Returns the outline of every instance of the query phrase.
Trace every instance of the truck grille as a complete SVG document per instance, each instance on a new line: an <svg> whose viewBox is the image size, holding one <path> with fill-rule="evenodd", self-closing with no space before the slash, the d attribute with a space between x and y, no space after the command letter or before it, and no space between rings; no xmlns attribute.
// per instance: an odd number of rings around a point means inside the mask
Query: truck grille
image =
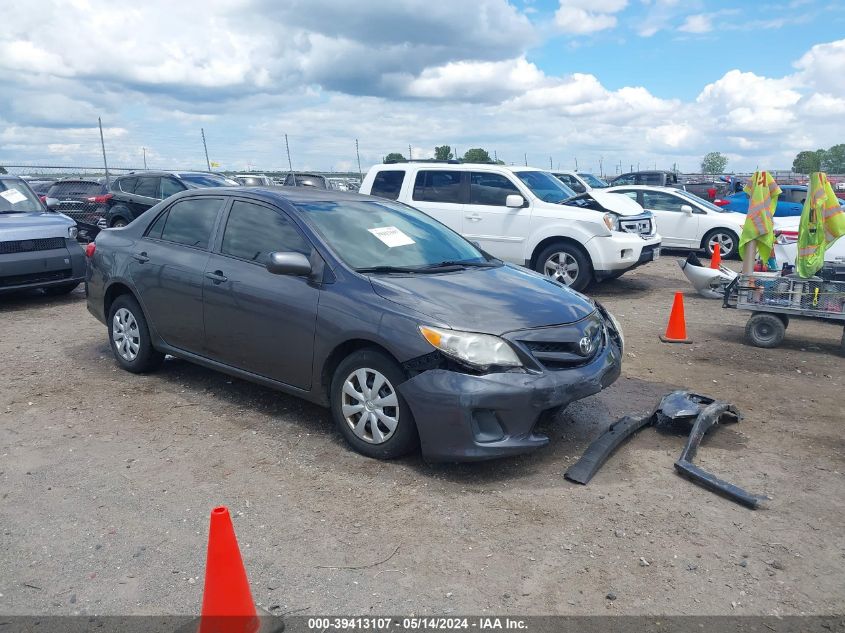
<svg viewBox="0 0 845 633"><path fill-rule="evenodd" d="M653 234L653 222L651 217L641 216L630 218L620 218L620 227L622 231L637 234L643 236L649 236Z"/></svg>
<svg viewBox="0 0 845 633"><path fill-rule="evenodd" d="M44 238L40 239L8 241L0 242L0 254L7 254L57 249L65 246L65 238Z"/></svg>

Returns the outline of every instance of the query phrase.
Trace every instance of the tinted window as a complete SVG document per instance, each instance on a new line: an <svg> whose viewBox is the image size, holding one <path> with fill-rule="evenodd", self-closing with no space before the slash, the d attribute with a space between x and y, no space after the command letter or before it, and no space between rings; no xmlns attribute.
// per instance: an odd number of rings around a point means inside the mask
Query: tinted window
<svg viewBox="0 0 845 633"><path fill-rule="evenodd" d="M161 198L163 199L185 190L185 187L178 181L172 178L161 178Z"/></svg>
<svg viewBox="0 0 845 633"><path fill-rule="evenodd" d="M97 195L103 192L105 186L97 182L83 181L63 181L55 184L51 187L48 193L48 197L61 198L67 197L74 198L83 198Z"/></svg>
<svg viewBox="0 0 845 633"><path fill-rule="evenodd" d="M149 237L159 239L161 238L163 228L166 222L168 212L164 212L158 217L148 230L146 235Z"/></svg>
<svg viewBox="0 0 845 633"><path fill-rule="evenodd" d="M630 185L635 184L636 177L632 174L627 174L629 175L624 175L617 178L613 180L613 185Z"/></svg>
<svg viewBox="0 0 845 633"><path fill-rule="evenodd" d="M170 207L161 235L161 239L189 246L208 248L209 243L221 203L221 199L209 198L196 198L178 201Z"/></svg>
<svg viewBox="0 0 845 633"><path fill-rule="evenodd" d="M521 195L519 189L507 178L501 174L480 172L471 172L470 177L470 204L505 206L506 196L513 194Z"/></svg>
<svg viewBox="0 0 845 633"><path fill-rule="evenodd" d="M647 191L643 191L643 207L647 209L654 210L680 212L680 207L686 203L675 196L664 193Z"/></svg>
<svg viewBox="0 0 845 633"><path fill-rule="evenodd" d="M371 195L394 200L398 198L406 172L399 170L391 170L389 171L381 171L376 174L371 190Z"/></svg>
<svg viewBox="0 0 845 633"><path fill-rule="evenodd" d="M126 193L134 193L138 180L137 176L130 178L124 178L119 180L119 189Z"/></svg>
<svg viewBox="0 0 845 633"><path fill-rule="evenodd" d="M414 187L413 200L436 202L461 203L461 171L422 170L417 174Z"/></svg>
<svg viewBox="0 0 845 633"><path fill-rule="evenodd" d="M160 177L140 177L134 192L135 195L151 198L159 198L159 185Z"/></svg>
<svg viewBox="0 0 845 633"><path fill-rule="evenodd" d="M266 264L270 253L278 251L292 251L309 254L311 249L288 218L282 214L269 208L251 203L236 201L233 205L226 226L221 249L224 254L247 260Z"/></svg>
<svg viewBox="0 0 845 633"><path fill-rule="evenodd" d="M232 181L224 177L211 174L200 174L180 173L179 176L184 181L203 187L237 186L237 181Z"/></svg>
<svg viewBox="0 0 845 633"><path fill-rule="evenodd" d="M261 186L266 184L262 177L254 176L243 176L241 177L236 177L235 180L240 184L244 186Z"/></svg>
<svg viewBox="0 0 845 633"><path fill-rule="evenodd" d="M638 177L639 184L652 185L662 186L664 183L663 175L658 173L648 173L642 175Z"/></svg>

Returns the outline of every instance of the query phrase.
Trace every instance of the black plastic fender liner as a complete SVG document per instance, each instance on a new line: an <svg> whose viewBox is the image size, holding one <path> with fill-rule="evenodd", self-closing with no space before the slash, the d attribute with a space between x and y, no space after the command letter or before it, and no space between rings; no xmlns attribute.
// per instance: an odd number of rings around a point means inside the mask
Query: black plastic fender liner
<svg viewBox="0 0 845 633"><path fill-rule="evenodd" d="M633 418L629 416L623 417L612 424L600 437L593 441L579 460L567 470L564 476L567 480L586 485L616 449L620 445L638 431L654 423L654 413L653 415L643 418Z"/></svg>
<svg viewBox="0 0 845 633"><path fill-rule="evenodd" d="M703 487L718 493L738 503L751 509L757 509L760 502L767 499L767 497L754 495L737 486L720 479L686 460L679 459L674 464L676 471Z"/></svg>

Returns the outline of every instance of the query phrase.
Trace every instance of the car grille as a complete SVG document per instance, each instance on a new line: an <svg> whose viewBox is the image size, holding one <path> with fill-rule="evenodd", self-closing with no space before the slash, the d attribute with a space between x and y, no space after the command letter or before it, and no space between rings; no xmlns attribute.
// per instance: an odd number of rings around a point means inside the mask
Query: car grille
<svg viewBox="0 0 845 633"><path fill-rule="evenodd" d="M57 271L42 272L20 275L0 277L0 288L22 285L41 283L71 278L72 272L69 268L65 270Z"/></svg>
<svg viewBox="0 0 845 633"><path fill-rule="evenodd" d="M42 239L7 241L0 242L0 254L7 254L57 249L65 246L65 238L44 238Z"/></svg>
<svg viewBox="0 0 845 633"><path fill-rule="evenodd" d="M578 367L590 363L607 343L604 325L600 315L594 314L578 322L569 325L535 329L514 333L515 342L531 355L543 368L550 370L563 370Z"/></svg>
<svg viewBox="0 0 845 633"><path fill-rule="evenodd" d="M620 229L625 232L637 234L643 236L649 236L653 234L653 222L651 217L645 216L632 217L620 218Z"/></svg>

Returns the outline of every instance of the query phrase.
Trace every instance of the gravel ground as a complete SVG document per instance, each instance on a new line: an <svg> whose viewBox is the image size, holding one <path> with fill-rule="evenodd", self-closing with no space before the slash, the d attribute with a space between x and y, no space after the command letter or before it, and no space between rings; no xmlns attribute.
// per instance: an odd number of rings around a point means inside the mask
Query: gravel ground
<svg viewBox="0 0 845 633"><path fill-rule="evenodd" d="M427 465L418 456L384 464L348 451L322 408L174 359L153 375L137 376L118 370L107 345L105 328L87 313L81 288L63 299L32 295L0 299L0 614L196 614L201 601L208 514L213 505L226 504L231 509L256 602L275 613L320 614L485 614L834 614L845 610L845 521L843 359L836 354L842 328L810 322L792 322L783 347L764 351L742 344L747 315L693 295L671 256L592 291L621 319L628 342L622 378L605 392L575 404L543 426L552 439L549 447L525 457L471 465ZM734 402L747 416L740 424L718 428L706 438L698 460L704 467L771 500L758 512L742 508L677 476L672 467L685 438L648 429L623 446L588 486L569 484L561 476L591 440L619 415L646 413L666 391L681 386ZM688 329L693 346L658 343L675 290L685 290Z"/></svg>

